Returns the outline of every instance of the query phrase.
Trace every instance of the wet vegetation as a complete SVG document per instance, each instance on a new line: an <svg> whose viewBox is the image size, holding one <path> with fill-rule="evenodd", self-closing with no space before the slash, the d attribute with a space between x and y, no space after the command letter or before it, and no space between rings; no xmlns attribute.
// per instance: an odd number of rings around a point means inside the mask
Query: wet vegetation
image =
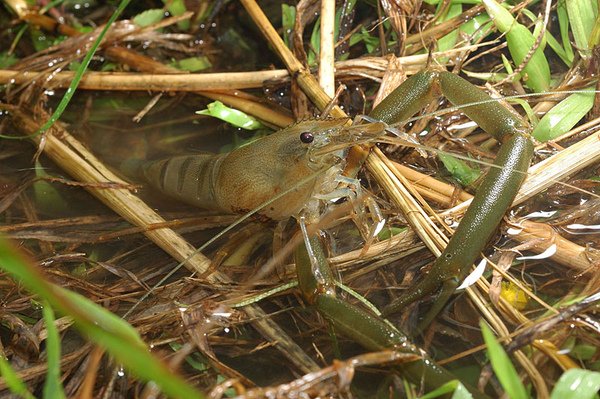
<svg viewBox="0 0 600 399"><path fill-rule="evenodd" d="M0 11L0 255L2 306L0 329L0 391L22 397L407 397L554 397L595 397L600 386L598 253L600 128L600 20L597 1L575 0L513 2L445 0L402 2L384 0L302 1L241 1L177 0L124 2L4 0ZM164 193L169 170L143 175L139 164L186 155L227 154L241 147L264 151L234 165L238 173L217 179L217 187L233 186L261 164L291 167L264 136L291 124L307 145L327 126L325 139L341 145L332 165L345 168L343 178L324 177L321 169L292 188L308 195L305 207L273 220L273 208L280 191L256 182L239 197L255 196L264 208L235 209L219 197L209 211L184 204ZM512 110L509 126L536 146L530 168L515 199L489 240L477 230L466 237L464 247L486 246L471 269L470 261L451 273L436 262L478 188L487 185L485 177L501 147L511 140L479 128L502 106ZM389 97L400 103L423 88L410 79L424 69L456 73L494 98L491 108L465 100L473 88L463 82L436 98L445 83L433 84L432 101L415 105L398 120L388 119L389 102L371 111L408 77L408 95ZM439 284L407 301L423 276L439 276ZM178 192L190 182L185 159L170 183ZM331 186L324 194L311 187L314 178ZM521 178L514 178L507 189L517 191ZM348 116L358 127L342 127Z"/></svg>

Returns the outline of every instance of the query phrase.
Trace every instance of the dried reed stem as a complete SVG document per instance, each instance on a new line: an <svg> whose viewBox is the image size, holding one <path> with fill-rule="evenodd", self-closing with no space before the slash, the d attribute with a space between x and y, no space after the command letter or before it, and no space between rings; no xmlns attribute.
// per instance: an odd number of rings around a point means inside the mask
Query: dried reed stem
<svg viewBox="0 0 600 399"><path fill-rule="evenodd" d="M77 89L123 91L172 91L193 92L205 90L223 90L253 88L262 88L267 83L287 81L291 72L283 69L260 71L217 73L189 73L183 72L121 47L110 47L105 50L108 55L144 73L104 72L86 71ZM384 57L364 57L359 59L354 59L336 62L334 67L338 77L348 77L357 76L379 81L387 69L388 59ZM46 79L48 74L37 72L29 72L9 70L0 70L0 84L22 84L31 82L41 78ZM428 55L417 55L397 58L407 74L413 74L419 71L426 65ZM64 71L53 74L51 82L54 88L67 88L74 77L74 72ZM431 54L433 58L450 56L458 52L476 48L478 46L466 46L461 48Z"/></svg>
<svg viewBox="0 0 600 399"><path fill-rule="evenodd" d="M273 71L263 71L228 73L195 74L181 73L170 74L160 73L148 73L86 72L80 83L79 88L90 90L139 91L167 91L190 92L205 90L221 90L263 87L269 80L288 78L288 72L284 70L275 70ZM39 79L47 79L47 73L0 70L0 84L17 84L34 82ZM54 73L51 82L55 88L67 88L74 76L74 72L67 72Z"/></svg>
<svg viewBox="0 0 600 399"><path fill-rule="evenodd" d="M325 93L330 97L334 97L335 93L335 80L334 57L334 44L335 6L335 0L321 0L320 38L319 65L319 69L318 73L320 85Z"/></svg>
<svg viewBox="0 0 600 399"><path fill-rule="evenodd" d="M593 266L597 265L598 259L590 258L590 254L587 249L563 237L548 224L523 220L517 222L517 226L524 230L510 237L523 242L531 242L532 248L529 249L540 253L546 251L550 245L556 245L556 253L550 258L561 264L576 270L583 271L589 270Z"/></svg>
<svg viewBox="0 0 600 399"><path fill-rule="evenodd" d="M413 169L392 161L393 164L396 169L413 184L417 191L425 197L433 200L443 205L450 206L452 200L455 196L455 192L458 190L457 198L462 201L466 201L471 199L472 195L465 191L427 175L419 172Z"/></svg>

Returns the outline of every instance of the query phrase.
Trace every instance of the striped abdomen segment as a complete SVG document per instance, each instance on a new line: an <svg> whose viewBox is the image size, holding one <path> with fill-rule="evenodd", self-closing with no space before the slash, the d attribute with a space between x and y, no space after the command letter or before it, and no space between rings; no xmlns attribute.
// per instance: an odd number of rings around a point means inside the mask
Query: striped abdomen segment
<svg viewBox="0 0 600 399"><path fill-rule="evenodd" d="M184 155L147 163L142 166L142 176L150 183L164 193L192 205L205 209L230 211L221 207L215 196L215 189L217 182L220 165L227 154L216 155L212 154L200 154L196 155Z"/></svg>

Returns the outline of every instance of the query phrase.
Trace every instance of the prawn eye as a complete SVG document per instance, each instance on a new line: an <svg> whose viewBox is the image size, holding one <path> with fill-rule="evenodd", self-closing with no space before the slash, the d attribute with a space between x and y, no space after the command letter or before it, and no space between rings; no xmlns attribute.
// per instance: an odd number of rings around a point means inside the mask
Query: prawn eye
<svg viewBox="0 0 600 399"><path fill-rule="evenodd" d="M309 144L313 142L314 140L314 135L310 132L304 132L300 134L300 139L302 143Z"/></svg>

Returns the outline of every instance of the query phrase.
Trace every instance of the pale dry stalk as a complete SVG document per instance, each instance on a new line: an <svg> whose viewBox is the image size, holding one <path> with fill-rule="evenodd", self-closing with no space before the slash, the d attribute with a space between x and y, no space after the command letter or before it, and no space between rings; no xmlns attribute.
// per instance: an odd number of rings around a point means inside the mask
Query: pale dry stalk
<svg viewBox="0 0 600 399"><path fill-rule="evenodd" d="M334 65L335 43L334 37L335 23L335 0L321 0L320 38L319 65L319 69L318 73L320 85L328 96L333 98L335 93L335 69Z"/></svg>

